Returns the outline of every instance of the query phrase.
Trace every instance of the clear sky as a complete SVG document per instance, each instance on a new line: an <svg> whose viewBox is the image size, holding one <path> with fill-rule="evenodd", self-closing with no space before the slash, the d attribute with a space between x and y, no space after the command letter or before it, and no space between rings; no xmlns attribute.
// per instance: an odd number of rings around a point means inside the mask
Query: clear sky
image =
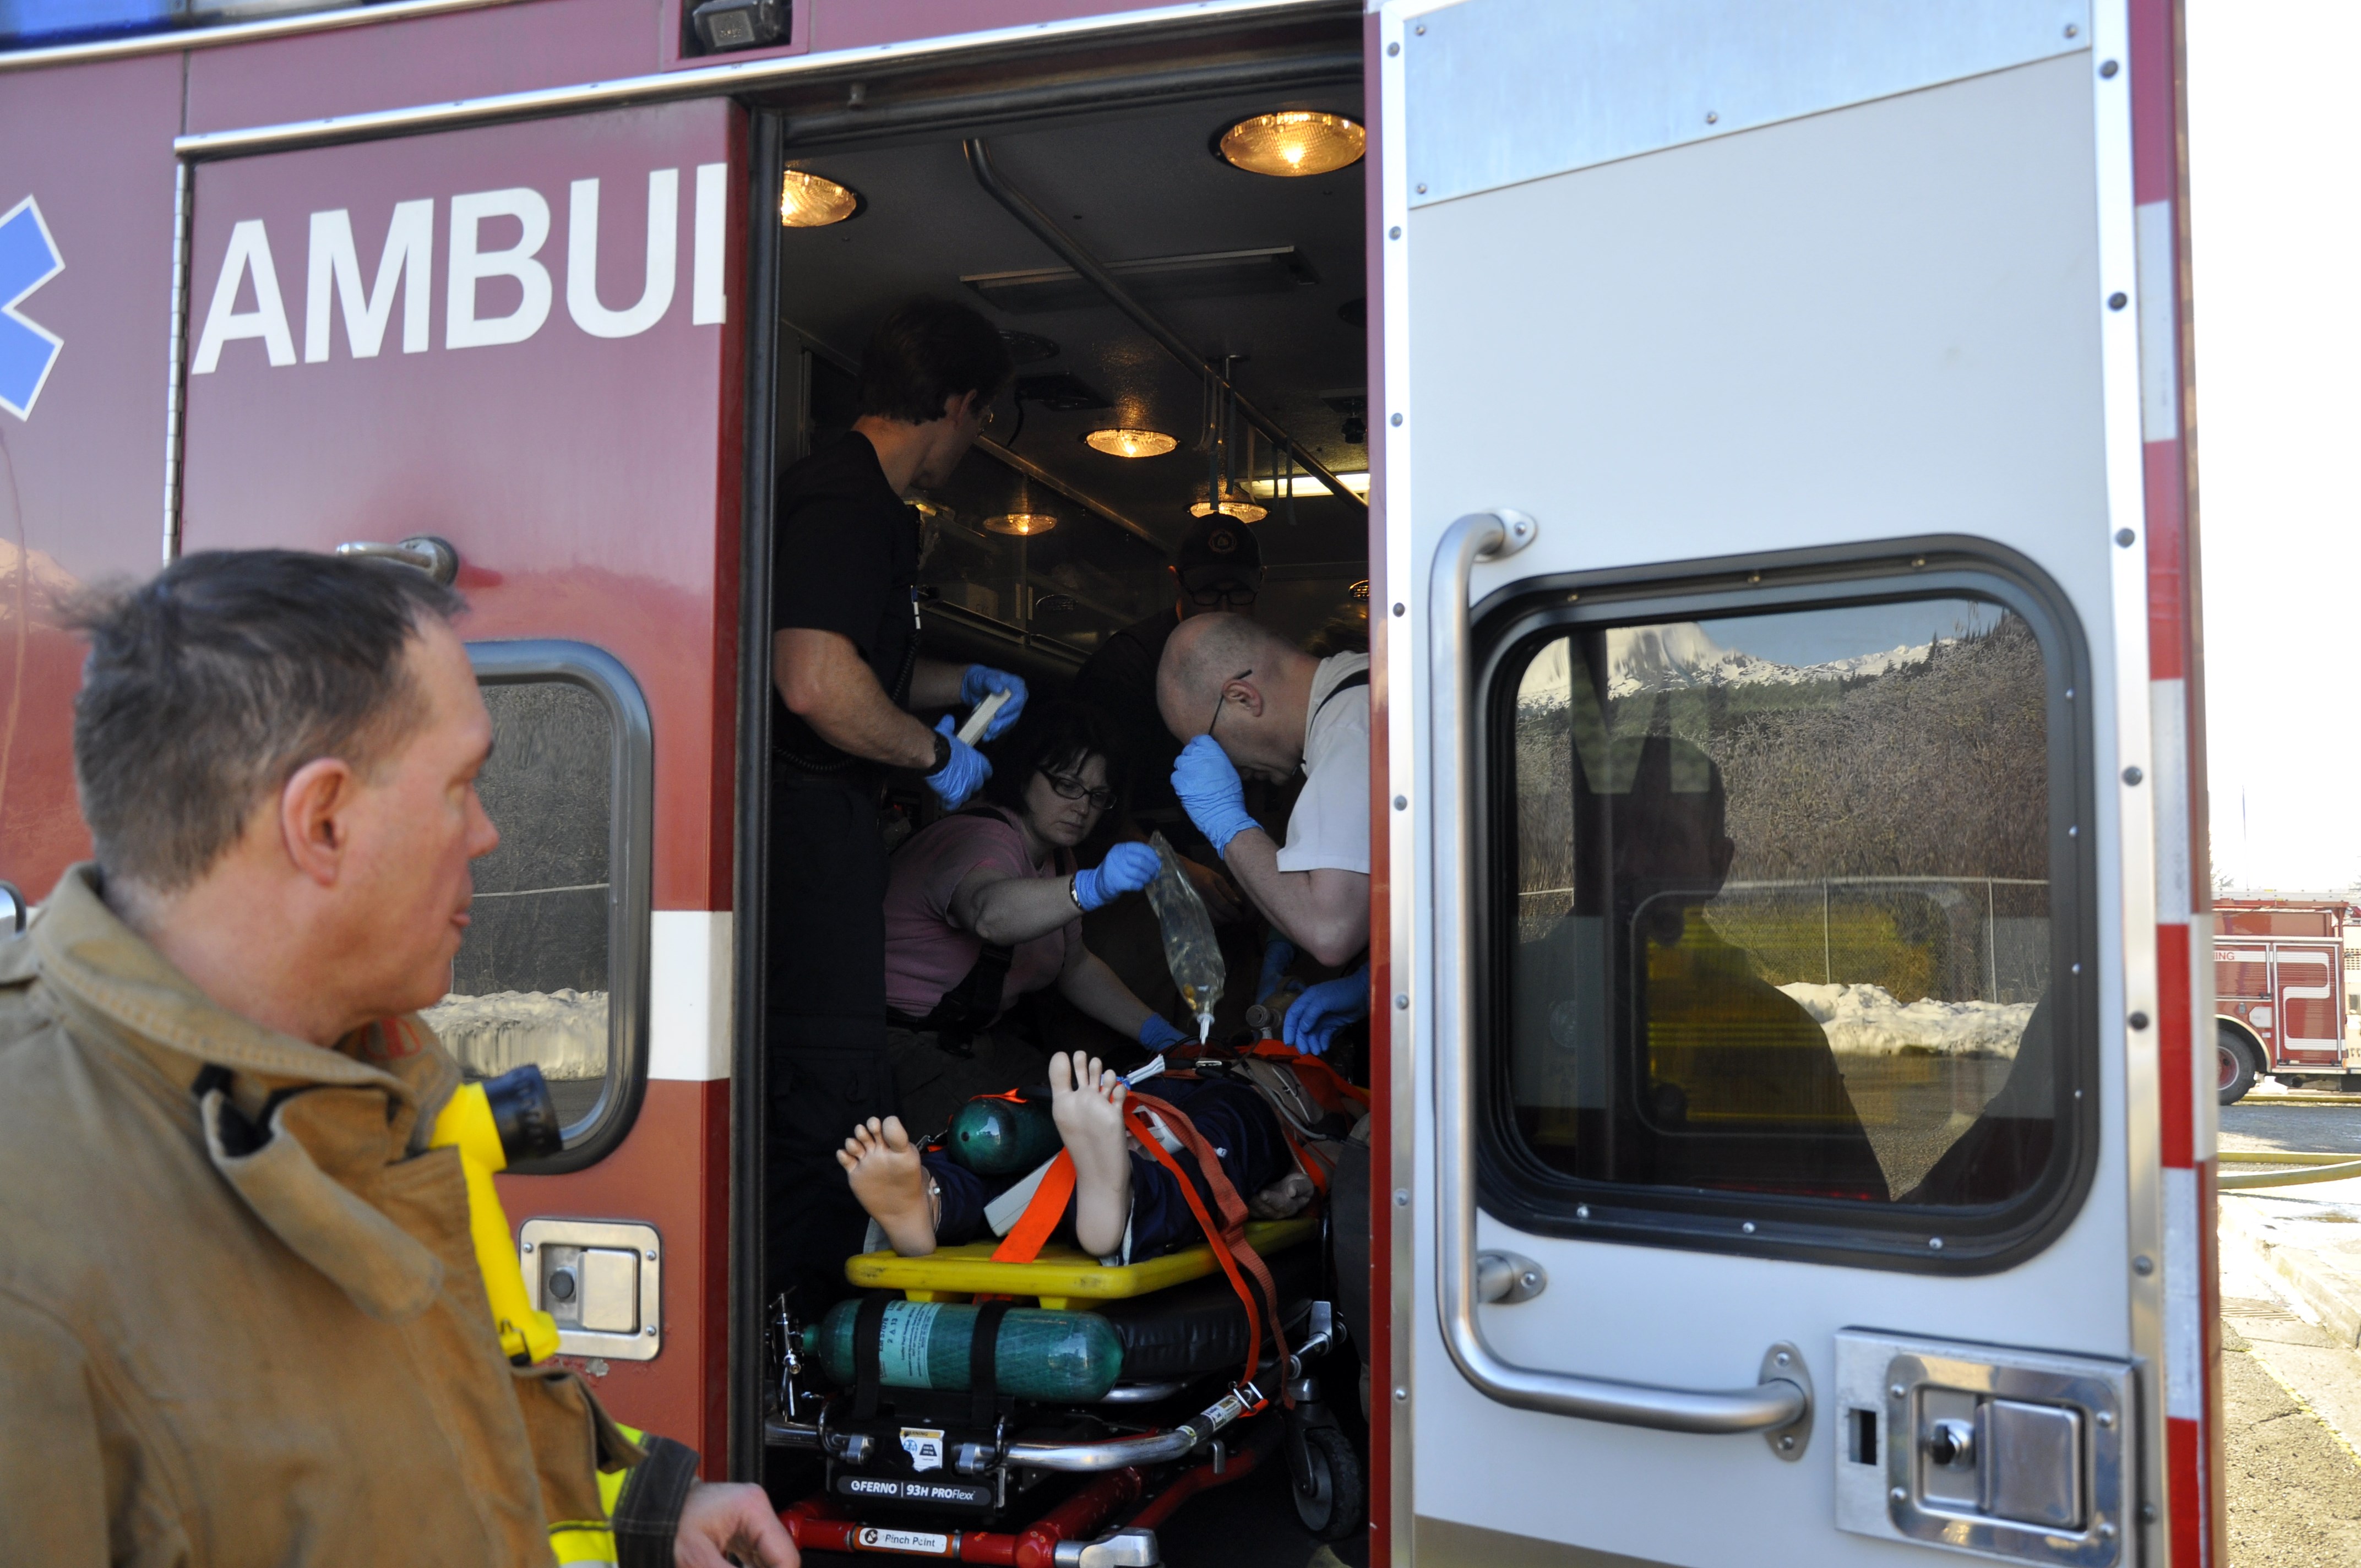
<svg viewBox="0 0 2361 1568"><path fill-rule="evenodd" d="M2345 888L2361 880L2361 661L2355 658L2356 584L2361 584L2361 128L2345 73L2361 53L2361 5L2353 0L2187 0L2198 445L2213 851L2215 872L2246 888Z"/></svg>

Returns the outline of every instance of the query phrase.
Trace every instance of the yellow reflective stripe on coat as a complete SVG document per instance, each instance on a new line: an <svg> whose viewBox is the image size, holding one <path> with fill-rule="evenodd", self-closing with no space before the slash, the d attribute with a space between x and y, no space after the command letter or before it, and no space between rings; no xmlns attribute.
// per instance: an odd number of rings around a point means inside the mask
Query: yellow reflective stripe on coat
<svg viewBox="0 0 2361 1568"><path fill-rule="evenodd" d="M611 1568L617 1559L611 1525L605 1521L566 1521L551 1526L549 1539L556 1562L562 1565L586 1564L599 1568ZM621 1491L631 1473L627 1468L598 1472L597 1478L601 1507L609 1521L613 1517ZM618 1428L635 1444L642 1441L643 1431L616 1422Z"/></svg>
<svg viewBox="0 0 2361 1568"><path fill-rule="evenodd" d="M591 1524L571 1522L551 1527L549 1540L556 1563L567 1565L592 1565L596 1568L612 1568L616 1562L616 1551L611 1529L604 1523Z"/></svg>

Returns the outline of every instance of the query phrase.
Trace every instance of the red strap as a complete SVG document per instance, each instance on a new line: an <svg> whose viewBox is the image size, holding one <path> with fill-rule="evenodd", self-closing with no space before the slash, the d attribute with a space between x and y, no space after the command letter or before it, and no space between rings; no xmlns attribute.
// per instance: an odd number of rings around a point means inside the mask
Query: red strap
<svg viewBox="0 0 2361 1568"><path fill-rule="evenodd" d="M1341 1111L1346 1102L1366 1110L1371 1106L1369 1092L1352 1084L1323 1058L1304 1055L1277 1039L1263 1039L1245 1047L1246 1055L1282 1062L1307 1079L1306 1089L1328 1109Z"/></svg>
<svg viewBox="0 0 2361 1568"><path fill-rule="evenodd" d="M1312 1183L1317 1192L1324 1196L1328 1190L1327 1168L1323 1161L1315 1157L1290 1128L1284 1117L1274 1118L1299 1167Z"/></svg>
<svg viewBox="0 0 2361 1568"><path fill-rule="evenodd" d="M1209 1144L1183 1113L1157 1097L1133 1091L1125 1110L1139 1142L1171 1172L1249 1317L1249 1351L1242 1379L1251 1382L1258 1365L1262 1321L1268 1317L1277 1354L1283 1364L1287 1354L1276 1287L1266 1265L1244 1237L1246 1209ZM1195 1188L1145 1121L1143 1110L1154 1110L1195 1158L1222 1212L1223 1222L1217 1228ZM1241 1266L1254 1276L1268 1309L1260 1309L1241 1276Z"/></svg>
<svg viewBox="0 0 2361 1568"><path fill-rule="evenodd" d="M1061 1149L1049 1166L1021 1216L993 1254L993 1261L1024 1263L1034 1261L1063 1214L1075 1188L1076 1175L1071 1154Z"/></svg>
<svg viewBox="0 0 2361 1568"><path fill-rule="evenodd" d="M1278 1354L1283 1361L1286 1352L1275 1285L1265 1264L1244 1237L1246 1209L1211 1147L1186 1116L1162 1100L1135 1091L1126 1100L1125 1117L1140 1146L1170 1170L1248 1316L1249 1345L1243 1378L1251 1382L1258 1365L1263 1320L1268 1316ZM1064 1214L1073 1194L1077 1176L1070 1152L1061 1150L1049 1165L1018 1220L992 1255L994 1262L1033 1262ZM1195 1187L1148 1124L1143 1112L1153 1109L1198 1162L1223 1213L1218 1224ZM1240 1267L1253 1274L1268 1309L1258 1303Z"/></svg>

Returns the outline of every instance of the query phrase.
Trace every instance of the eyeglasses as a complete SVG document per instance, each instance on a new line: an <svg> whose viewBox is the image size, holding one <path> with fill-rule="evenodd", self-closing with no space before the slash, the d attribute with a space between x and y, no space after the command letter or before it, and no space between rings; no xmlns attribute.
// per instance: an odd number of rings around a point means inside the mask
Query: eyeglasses
<svg viewBox="0 0 2361 1568"><path fill-rule="evenodd" d="M1226 703L1226 685L1246 679L1254 674L1254 668L1250 667L1224 683L1221 695L1217 696L1217 704L1212 719L1205 733L1209 739Z"/></svg>
<svg viewBox="0 0 2361 1568"><path fill-rule="evenodd" d="M1101 811L1110 810L1115 803L1116 796L1112 789L1103 787L1095 788L1088 786L1080 779L1058 774L1044 769L1038 771L1058 796L1067 800L1088 799L1091 805Z"/></svg>

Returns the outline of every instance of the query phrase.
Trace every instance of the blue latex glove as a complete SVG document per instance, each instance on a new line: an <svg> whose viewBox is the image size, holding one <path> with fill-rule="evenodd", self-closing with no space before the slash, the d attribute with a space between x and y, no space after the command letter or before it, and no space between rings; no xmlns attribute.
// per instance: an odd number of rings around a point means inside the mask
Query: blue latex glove
<svg viewBox="0 0 2361 1568"><path fill-rule="evenodd" d="M1346 1025L1367 1015L1369 1002L1369 971L1366 964L1353 973L1307 988L1288 1009L1283 1025L1283 1043L1306 1055L1324 1054L1336 1033Z"/></svg>
<svg viewBox="0 0 2361 1568"><path fill-rule="evenodd" d="M1171 784L1191 820L1219 855L1240 831L1257 826L1243 804L1243 786L1235 767L1217 741L1205 734L1191 740L1181 750L1171 774Z"/></svg>
<svg viewBox="0 0 2361 1568"><path fill-rule="evenodd" d="M992 773L992 766L981 752L956 738L954 720L948 714L939 720L935 730L950 740L950 759L924 780L949 810L957 810L976 793Z"/></svg>
<svg viewBox="0 0 2361 1568"><path fill-rule="evenodd" d="M1149 1050L1159 1052L1180 1046L1195 1044L1194 1037L1184 1033L1161 1015L1151 1013L1141 1024L1137 1036L1138 1043Z"/></svg>
<svg viewBox="0 0 2361 1568"><path fill-rule="evenodd" d="M1266 1002L1283 982L1285 971L1296 958L1296 948L1288 939L1274 933L1268 939L1255 997L1257 1003Z"/></svg>
<svg viewBox="0 0 2361 1568"><path fill-rule="evenodd" d="M1074 883L1075 898L1085 911L1097 909L1124 894L1144 889L1157 875L1161 863L1155 850L1146 844L1126 840L1110 848L1100 866L1077 872Z"/></svg>
<svg viewBox="0 0 2361 1568"><path fill-rule="evenodd" d="M1005 691L1010 696L987 726L982 739L987 742L997 738L1017 720L1024 709L1028 694L1027 684L1020 676L980 664L971 664L965 668L960 694L960 702L972 708L991 693Z"/></svg>

